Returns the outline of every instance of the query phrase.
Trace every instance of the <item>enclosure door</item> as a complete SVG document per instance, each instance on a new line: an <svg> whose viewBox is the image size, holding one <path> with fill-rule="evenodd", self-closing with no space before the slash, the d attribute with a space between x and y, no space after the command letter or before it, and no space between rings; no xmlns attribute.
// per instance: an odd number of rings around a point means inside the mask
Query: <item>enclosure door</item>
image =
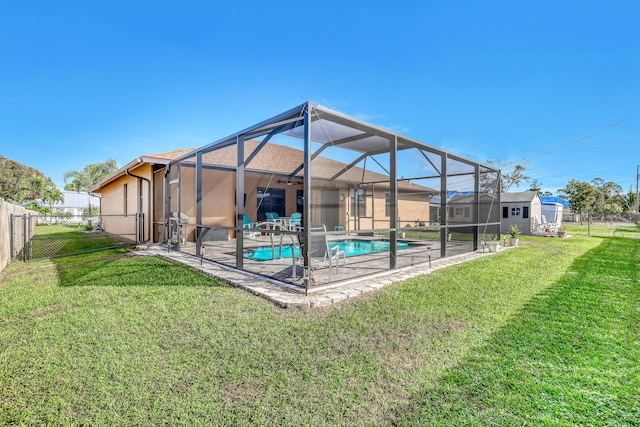
<svg viewBox="0 0 640 427"><path fill-rule="evenodd" d="M335 189L328 190L322 190L322 194L321 218L322 222L328 231L333 231L337 225L340 225L339 216L339 190Z"/></svg>

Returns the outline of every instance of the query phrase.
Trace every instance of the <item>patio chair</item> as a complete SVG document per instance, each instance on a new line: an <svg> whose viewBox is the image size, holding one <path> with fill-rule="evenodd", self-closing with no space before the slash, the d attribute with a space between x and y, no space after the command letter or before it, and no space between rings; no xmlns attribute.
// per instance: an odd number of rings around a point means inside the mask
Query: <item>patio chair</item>
<svg viewBox="0 0 640 427"><path fill-rule="evenodd" d="M170 234L172 242L180 242L180 244L186 244L187 237L186 232L186 225L189 224L189 217L181 212L171 212L171 217L169 218Z"/></svg>
<svg viewBox="0 0 640 427"><path fill-rule="evenodd" d="M339 261L341 257L343 261L343 266L346 266L346 253L340 249L338 245L330 246L330 243L327 239L326 228L323 224L319 226L311 226L310 230L311 234L310 239L309 253L311 264L315 267L315 263L319 263L318 267L323 267L328 261L329 265L329 272L335 264L336 272L339 272ZM301 249L300 254L300 261L303 261L302 257L304 245L303 241L301 239L300 244Z"/></svg>
<svg viewBox="0 0 640 427"><path fill-rule="evenodd" d="M246 230L242 233L247 237L254 237L261 234L261 228L258 223L251 222L249 214L245 213L243 216L243 229Z"/></svg>
<svg viewBox="0 0 640 427"><path fill-rule="evenodd" d="M275 223L276 225L277 223L278 214L273 212L266 212L265 215L267 220L271 225L268 226L268 228L276 229Z"/></svg>
<svg viewBox="0 0 640 427"><path fill-rule="evenodd" d="M545 216L543 214L541 217L541 221L536 230L540 233L544 233L546 234L551 233L555 233L557 230L557 225L556 223L548 222ZM537 221L537 216L533 218Z"/></svg>
<svg viewBox="0 0 640 427"><path fill-rule="evenodd" d="M301 225L301 222L302 214L297 212L290 215L289 226L292 230Z"/></svg>

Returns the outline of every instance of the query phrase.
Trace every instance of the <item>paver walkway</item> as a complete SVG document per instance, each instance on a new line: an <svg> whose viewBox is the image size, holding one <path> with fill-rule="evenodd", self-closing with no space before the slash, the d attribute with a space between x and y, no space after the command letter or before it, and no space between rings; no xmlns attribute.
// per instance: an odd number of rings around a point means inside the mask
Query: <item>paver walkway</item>
<svg viewBox="0 0 640 427"><path fill-rule="evenodd" d="M165 247L157 246L140 247L133 253L144 256L162 256L189 266L231 284L263 297L281 307L323 307L366 293L380 289L385 286L436 270L492 254L493 253L478 251L450 257L437 259L432 262L431 268L427 265L421 265L393 270L364 278L343 282L335 288L315 291L306 295L299 288L279 282L272 281L267 278L231 268L187 254L175 251L167 251Z"/></svg>

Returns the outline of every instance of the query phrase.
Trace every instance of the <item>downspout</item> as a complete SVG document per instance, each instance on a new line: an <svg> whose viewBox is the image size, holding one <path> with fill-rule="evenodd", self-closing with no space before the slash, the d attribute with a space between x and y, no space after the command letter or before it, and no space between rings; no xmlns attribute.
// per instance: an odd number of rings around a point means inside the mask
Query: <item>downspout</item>
<svg viewBox="0 0 640 427"><path fill-rule="evenodd" d="M170 164L166 164L163 179L163 198L162 207L163 211L162 215L163 221L163 243L168 242L169 238L169 232L167 214L167 179L169 172Z"/></svg>
<svg viewBox="0 0 640 427"><path fill-rule="evenodd" d="M148 205L150 211L151 209L151 183L149 179L139 176L133 174L126 168L126 175L139 179L139 182L143 180L147 182L148 186ZM139 213L143 214L143 200L141 195L139 205ZM145 226L142 229L142 243L148 243L149 239L144 240Z"/></svg>

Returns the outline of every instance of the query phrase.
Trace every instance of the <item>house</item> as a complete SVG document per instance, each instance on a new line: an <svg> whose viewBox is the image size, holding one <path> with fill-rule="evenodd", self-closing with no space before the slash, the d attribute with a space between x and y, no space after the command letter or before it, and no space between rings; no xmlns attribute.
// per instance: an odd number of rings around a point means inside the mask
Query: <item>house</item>
<svg viewBox="0 0 640 427"><path fill-rule="evenodd" d="M53 204L53 213L58 215L62 214L70 216L79 216L89 212L89 206L97 208L100 206L100 198L87 192L66 191L62 191L64 201Z"/></svg>
<svg viewBox="0 0 640 427"><path fill-rule="evenodd" d="M523 235L532 235L541 221L542 213L542 203L539 196L536 192L508 192L501 194L500 204L501 208L501 225L500 229L502 234L507 233L511 225L517 225L520 229Z"/></svg>
<svg viewBox="0 0 640 427"><path fill-rule="evenodd" d="M139 221L138 234L138 240L142 242L157 242L163 239L164 221L164 196L163 191L164 187L163 176L166 165L193 149L182 149L141 156L131 161L97 185L91 192L100 194L100 211L102 215L111 216L122 216L122 219L104 224L105 231L120 235L131 229L130 221Z"/></svg>
<svg viewBox="0 0 640 427"><path fill-rule="evenodd" d="M327 284L428 261L434 253L444 256L478 249L478 226L499 226L499 193L482 195L494 209L490 212L471 207L472 220L463 224L471 236L447 244L447 228L458 225L449 221L446 200L440 201L439 218L435 222L430 215L433 197L447 193L447 183L454 180L460 191L476 190L482 177L496 183L500 171L430 145L306 101L300 105L243 130L204 146L142 156L130 162L92 190L101 194L102 214L120 215L139 226L138 241L163 242L168 248L207 258L224 265L262 275L308 290L320 282ZM311 242L312 230L326 230L326 239L339 240L346 245L364 241L385 243L364 253L360 250L352 254L358 261L332 275L332 267L315 261L304 242ZM398 250L399 236L407 234L411 240L405 251ZM289 227L292 214L301 214L301 228ZM252 259L252 254L267 250L273 255L258 260ZM407 224L433 224L428 231L423 226L406 228ZM107 232L118 224L104 226Z"/></svg>
<svg viewBox="0 0 640 427"><path fill-rule="evenodd" d="M168 180L168 190L163 182L166 165L194 149L184 149L140 156L101 182L92 192L101 193L101 213L105 215L118 215L131 216L143 213L144 233L143 241L159 242L164 240L165 190L170 206L177 206L168 210L172 213L179 212L188 223L192 223L196 216L195 193L178 192L177 184L195 186L194 164L181 163L181 177L177 180ZM388 178L381 174L353 166L342 178L323 186L316 196L323 202L324 210L320 215L322 223L330 230L371 229L381 228L381 222L388 223L389 195L389 185L381 182ZM266 221L267 212L274 212L280 217L290 217L292 213L302 211L303 203L302 176L287 177L284 171L293 170L299 165L302 152L293 148L276 144L269 144L261 148L261 156L254 161L255 172L247 173L245 179L244 210L248 212L253 222ZM215 184L202 196L212 201L204 209L202 224L228 228L226 239L235 237L235 188L234 175L228 171L233 165L235 152L232 147L226 147L207 157L209 168L203 172L204 179ZM399 182L398 187L398 208L403 218L428 218L429 200L437 190L406 182ZM315 160L323 171L314 178L327 182L335 173L346 168L348 164L320 157ZM377 186L350 187L349 183L354 177L363 178L368 182L378 182ZM185 241L194 243L196 226L189 226L185 232ZM260 142L254 140L245 142L245 150L254 151Z"/></svg>

